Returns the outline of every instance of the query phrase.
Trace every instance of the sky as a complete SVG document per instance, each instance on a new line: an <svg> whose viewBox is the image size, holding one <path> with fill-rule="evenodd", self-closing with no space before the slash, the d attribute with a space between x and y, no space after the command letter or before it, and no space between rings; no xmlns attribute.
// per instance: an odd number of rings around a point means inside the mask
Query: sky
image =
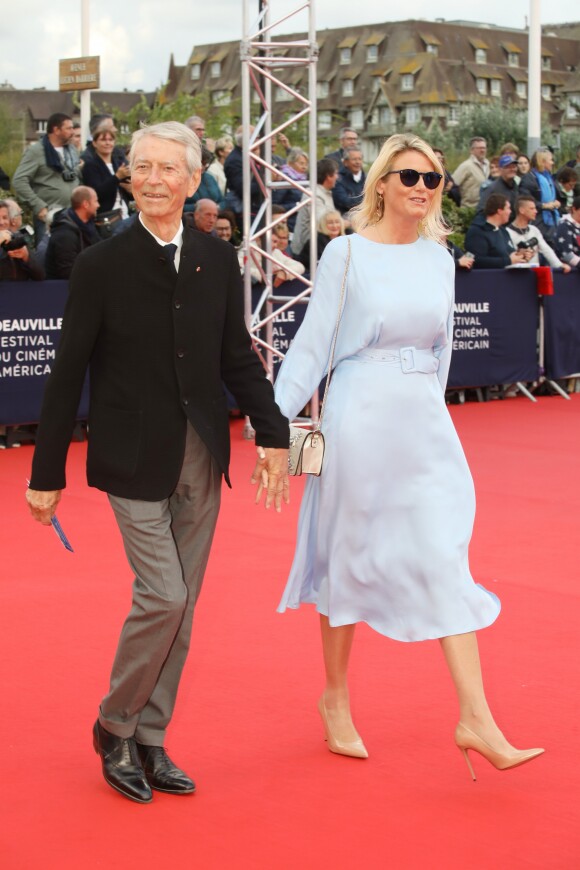
<svg viewBox="0 0 580 870"><path fill-rule="evenodd" d="M194 45L242 39L242 0L145 0L89 0L90 38L88 54L101 56L101 90L154 90L166 81L171 52L178 65L185 65ZM3 13L0 31L0 85L6 81L19 89L39 87L58 89L58 59L81 56L81 0L28 0L23 6L13 7L9 15ZM486 0L478 5L462 0L405 0L403 14L399 11L402 4L369 0L313 0L317 30L414 18L455 20L467 18L504 27L524 28L530 5L529 0ZM542 24L580 21L580 5L577 0L540 0ZM270 0L271 22L302 6L303 0ZM277 34L307 29L307 13L301 12L273 32ZM247 0L252 24L259 10L259 0Z"/></svg>

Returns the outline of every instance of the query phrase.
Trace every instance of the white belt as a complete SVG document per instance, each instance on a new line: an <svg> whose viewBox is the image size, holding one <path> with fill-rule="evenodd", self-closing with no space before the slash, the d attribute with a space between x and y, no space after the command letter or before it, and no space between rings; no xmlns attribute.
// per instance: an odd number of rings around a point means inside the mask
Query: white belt
<svg viewBox="0 0 580 870"><path fill-rule="evenodd" d="M408 346L397 349L364 349L348 359L355 360L359 359L396 365L400 365L403 373L434 373L438 371L439 365L439 360L432 349L418 349L413 346Z"/></svg>

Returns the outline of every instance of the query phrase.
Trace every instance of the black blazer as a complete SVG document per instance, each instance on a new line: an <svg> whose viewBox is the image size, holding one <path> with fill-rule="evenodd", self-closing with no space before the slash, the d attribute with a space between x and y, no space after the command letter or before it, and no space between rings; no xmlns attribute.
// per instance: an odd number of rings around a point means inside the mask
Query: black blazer
<svg viewBox="0 0 580 870"><path fill-rule="evenodd" d="M288 447L288 422L275 404L272 387L252 346L244 321L242 284L236 252L229 243L185 227L178 277L172 273L157 242L137 220L127 231L81 253L72 272L59 349L46 388L34 455L31 488L41 490L62 489L65 485L65 462L87 366L90 372L90 399L87 474L89 484L119 497L152 500L167 498L177 483L183 459L187 418L209 449L229 483L229 416L222 381L228 386L256 430L256 443L266 447Z"/></svg>

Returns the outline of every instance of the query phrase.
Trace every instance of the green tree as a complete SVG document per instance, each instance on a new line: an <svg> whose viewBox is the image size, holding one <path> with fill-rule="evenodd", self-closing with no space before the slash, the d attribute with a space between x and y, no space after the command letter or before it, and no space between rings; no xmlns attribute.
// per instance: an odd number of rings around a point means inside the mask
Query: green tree
<svg viewBox="0 0 580 870"><path fill-rule="evenodd" d="M98 109L111 113L114 117L120 130L127 131L119 133L119 139L122 144L128 144L133 131L137 130L142 123L150 124L173 120L183 122L192 115L200 115L206 121L206 136L215 139L227 133L231 133L241 121L241 109L240 100L234 100L227 105L212 105L209 92L194 96L187 94L181 94L172 101L166 101L163 89L158 94L152 107L147 104L144 96L128 112L123 112L117 107L104 104Z"/></svg>
<svg viewBox="0 0 580 870"><path fill-rule="evenodd" d="M449 236L450 240L464 250L465 234L475 215L476 209L471 207L465 206L458 207L450 197L443 195L442 210L445 221L452 231Z"/></svg>
<svg viewBox="0 0 580 870"><path fill-rule="evenodd" d="M15 117L11 110L10 104L0 99L0 164L5 172L12 177L22 155L23 127L23 121L20 117Z"/></svg>

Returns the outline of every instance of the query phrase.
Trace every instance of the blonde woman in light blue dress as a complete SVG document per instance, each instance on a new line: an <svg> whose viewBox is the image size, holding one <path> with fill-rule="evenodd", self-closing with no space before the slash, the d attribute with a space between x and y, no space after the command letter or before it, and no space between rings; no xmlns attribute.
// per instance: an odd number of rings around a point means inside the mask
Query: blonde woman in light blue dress
<svg viewBox="0 0 580 870"><path fill-rule="evenodd" d="M388 139L368 174L363 201L354 214L355 234L330 241L321 258L314 289L303 324L284 361L275 384L276 399L283 413L292 420L313 394L326 371L349 247L350 253L345 299L324 418L326 449L322 476L307 479L301 510L295 556L279 611L312 602L319 612L327 683L318 704L330 750L339 754L362 758L369 755L351 719L347 678L348 662L357 622L364 622L385 636L402 641L439 640L457 693L460 714L454 737L475 779L467 751L474 750L500 770L518 766L541 754L543 749L517 750L507 741L495 722L485 697L475 632L493 623L501 609L497 597L472 581L467 553L475 512L474 487L465 456L445 404L444 394L450 362L454 295L454 263L445 246L445 227L441 218L442 168L429 145L417 137L397 134Z"/></svg>

